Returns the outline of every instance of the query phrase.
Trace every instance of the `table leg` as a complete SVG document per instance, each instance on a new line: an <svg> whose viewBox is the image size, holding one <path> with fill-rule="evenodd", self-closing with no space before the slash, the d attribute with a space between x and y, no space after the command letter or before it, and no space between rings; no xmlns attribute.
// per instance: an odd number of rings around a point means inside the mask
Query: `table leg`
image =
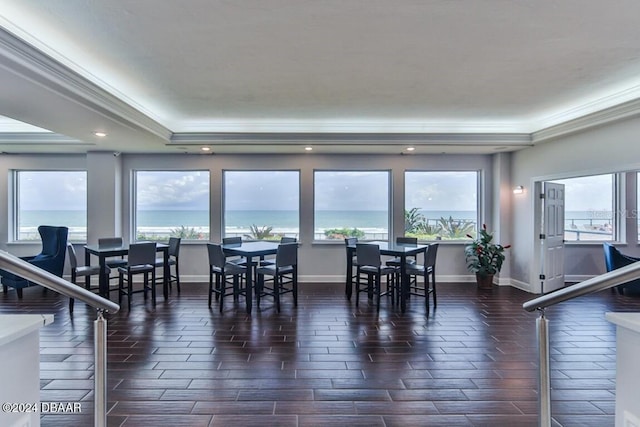
<svg viewBox="0 0 640 427"><path fill-rule="evenodd" d="M345 285L345 293L348 300L350 300L352 295L353 289L353 280L352 276L353 264L353 251L351 248L347 248L346 253L347 251L347 265Z"/></svg>
<svg viewBox="0 0 640 427"><path fill-rule="evenodd" d="M163 252L163 291L164 299L167 300L168 298L169 285L170 275L169 256L169 252L168 248L164 248L162 252Z"/></svg>
<svg viewBox="0 0 640 427"><path fill-rule="evenodd" d="M404 313L406 309L407 286L408 288L406 269L406 256L400 256L401 262L400 287L399 285L400 298L401 312Z"/></svg>
<svg viewBox="0 0 640 427"><path fill-rule="evenodd" d="M252 296L253 282L253 260L251 256L246 257L247 262L246 281L246 293L245 297L246 299L246 310L249 315L252 309L252 302L253 294Z"/></svg>
<svg viewBox="0 0 640 427"><path fill-rule="evenodd" d="M107 273L106 257L100 254L99 259L100 272L99 277L99 294L105 298L109 299L109 273Z"/></svg>

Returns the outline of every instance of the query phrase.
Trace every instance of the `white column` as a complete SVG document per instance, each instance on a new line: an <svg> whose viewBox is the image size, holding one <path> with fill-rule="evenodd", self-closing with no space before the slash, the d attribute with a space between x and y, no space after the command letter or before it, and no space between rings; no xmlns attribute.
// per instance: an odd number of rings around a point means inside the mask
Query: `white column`
<svg viewBox="0 0 640 427"><path fill-rule="evenodd" d="M87 243L96 244L99 237L108 237L121 236L123 231L122 222L122 164L121 157L110 152L88 152L87 157L87 189L88 193L87 204L87 226L88 230ZM129 237L124 235L126 241Z"/></svg>

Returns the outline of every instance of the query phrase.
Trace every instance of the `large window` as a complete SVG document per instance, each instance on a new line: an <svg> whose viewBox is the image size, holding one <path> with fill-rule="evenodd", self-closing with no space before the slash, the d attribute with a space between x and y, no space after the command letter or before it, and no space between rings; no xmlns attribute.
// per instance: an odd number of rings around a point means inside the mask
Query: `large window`
<svg viewBox="0 0 640 427"><path fill-rule="evenodd" d="M284 236L293 237L298 237L299 231L299 212L300 198L299 171L224 171L224 237L240 237L251 240L277 240Z"/></svg>
<svg viewBox="0 0 640 427"><path fill-rule="evenodd" d="M478 222L478 171L407 171L405 175L405 235L419 238L421 240L447 240L468 239L467 234L475 236Z"/></svg>
<svg viewBox="0 0 640 427"><path fill-rule="evenodd" d="M69 230L69 241L86 241L87 231L87 180L85 171L15 171L15 223L14 240L40 240L37 229L39 225L67 226Z"/></svg>
<svg viewBox="0 0 640 427"><path fill-rule="evenodd" d="M136 240L167 240L170 236L180 237L186 240L209 240L209 208L210 204L209 177L209 171L136 171L135 176L135 224Z"/></svg>
<svg viewBox="0 0 640 427"><path fill-rule="evenodd" d="M388 239L389 231L390 179L389 172L385 171L314 171L314 240L341 240L347 237L356 237L363 240Z"/></svg>
<svg viewBox="0 0 640 427"><path fill-rule="evenodd" d="M607 174L573 178L552 181L565 185L565 241L612 241L616 235L616 223L612 214L614 210L615 178L614 174Z"/></svg>

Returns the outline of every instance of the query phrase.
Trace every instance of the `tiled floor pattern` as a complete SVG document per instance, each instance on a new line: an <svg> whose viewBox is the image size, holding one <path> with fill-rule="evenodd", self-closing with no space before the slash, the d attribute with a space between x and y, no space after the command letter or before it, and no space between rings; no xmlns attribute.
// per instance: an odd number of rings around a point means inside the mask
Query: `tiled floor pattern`
<svg viewBox="0 0 640 427"><path fill-rule="evenodd" d="M359 308L345 299L343 286L335 284L301 284L298 308L292 307L290 294L284 297L281 314L276 313L269 300L263 301L262 310L246 315L243 304L228 299L223 313L207 308L206 284L183 284L180 296L174 289L168 301L159 300L156 308L135 294L132 309L108 316L108 426L387 426L533 426L537 424L537 404L535 314L524 312L521 304L534 296L515 289L495 287L488 291L477 290L473 284L439 284L438 308L426 319L423 300L413 297L404 315L384 300L379 316L371 305L362 300ZM546 312L551 324L552 410L555 423L565 426L613 426L615 402L615 328L603 319L606 311L639 311L640 300L604 292L555 306ZM55 322L41 331L41 400L82 403L83 414L47 415L42 418L42 426L80 426L93 424L93 311L77 301L74 316L70 319L66 298L30 287L19 302L14 291L0 295L0 313L55 313Z"/></svg>

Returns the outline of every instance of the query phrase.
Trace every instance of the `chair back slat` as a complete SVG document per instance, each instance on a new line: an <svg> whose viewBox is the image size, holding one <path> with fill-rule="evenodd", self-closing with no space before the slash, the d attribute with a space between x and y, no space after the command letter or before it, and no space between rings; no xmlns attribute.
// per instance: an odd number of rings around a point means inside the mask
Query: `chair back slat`
<svg viewBox="0 0 640 427"><path fill-rule="evenodd" d="M416 237L409 237L401 236L396 238L396 243L399 244L413 244L417 245L418 241L418 238Z"/></svg>
<svg viewBox="0 0 640 427"><path fill-rule="evenodd" d="M436 242L436 244L430 244L427 249L427 251L425 257L425 268L431 267L435 267L438 247L439 246Z"/></svg>
<svg viewBox="0 0 640 427"><path fill-rule="evenodd" d="M209 260L209 264L212 266L217 267L221 269L225 267L226 262L226 258L222 248L219 244L208 243L207 246Z"/></svg>
<svg viewBox="0 0 640 427"><path fill-rule="evenodd" d="M358 260L358 264L361 266L367 266L380 267L381 263L380 254L380 249L378 245L371 244L357 243L356 246L356 256Z"/></svg>
<svg viewBox="0 0 640 427"><path fill-rule="evenodd" d="M297 254L298 244L294 242L290 243L279 244L276 255L276 266L279 267L289 266L293 266L297 265Z"/></svg>
<svg viewBox="0 0 640 427"><path fill-rule="evenodd" d="M241 244L242 242L242 238L241 236L237 236L235 237L225 237L222 239L222 243L225 244Z"/></svg>
<svg viewBox="0 0 640 427"><path fill-rule="evenodd" d="M172 257L178 258L180 249L181 239L181 238L174 237L170 237L169 239L168 246L168 252L169 256L174 256Z"/></svg>
<svg viewBox="0 0 640 427"><path fill-rule="evenodd" d="M281 237L280 243L295 243L297 242L297 238L293 237L290 237L285 236Z"/></svg>
<svg viewBox="0 0 640 427"><path fill-rule="evenodd" d="M156 242L147 242L141 243L131 244L129 248L128 257L128 263L130 266L139 265L155 265L156 253Z"/></svg>
<svg viewBox="0 0 640 427"><path fill-rule="evenodd" d="M345 238L345 244L346 246L350 246L355 245L358 241L359 240L355 237L350 237L352 238Z"/></svg>
<svg viewBox="0 0 640 427"><path fill-rule="evenodd" d="M77 269L77 258L75 250L72 244L68 242L67 247L70 267L73 269Z"/></svg>
<svg viewBox="0 0 640 427"><path fill-rule="evenodd" d="M98 247L102 249L109 248L117 248L122 247L123 243L123 238L121 237L110 237L108 238L99 238L98 241Z"/></svg>

